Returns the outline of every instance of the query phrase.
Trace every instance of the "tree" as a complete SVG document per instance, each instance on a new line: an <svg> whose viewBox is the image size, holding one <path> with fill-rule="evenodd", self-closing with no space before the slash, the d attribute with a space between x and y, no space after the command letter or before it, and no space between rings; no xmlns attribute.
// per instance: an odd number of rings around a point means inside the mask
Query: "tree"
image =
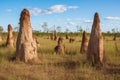
<svg viewBox="0 0 120 80"><path fill-rule="evenodd" d="M114 34L113 40L116 40L117 38L118 31L117 27L115 31L115 28L113 28L112 30L113 36Z"/></svg>
<svg viewBox="0 0 120 80"><path fill-rule="evenodd" d="M15 32L18 32L19 31L20 23L19 21L17 25L17 26L13 28L14 33Z"/></svg>
<svg viewBox="0 0 120 80"><path fill-rule="evenodd" d="M4 27L0 26L0 33L3 32L3 28Z"/></svg>
<svg viewBox="0 0 120 80"><path fill-rule="evenodd" d="M82 27L78 25L76 26L77 30L77 34L78 32L82 33L83 31Z"/></svg>
<svg viewBox="0 0 120 80"><path fill-rule="evenodd" d="M65 31L66 31L67 34L69 31L69 29L67 27Z"/></svg>
<svg viewBox="0 0 120 80"><path fill-rule="evenodd" d="M113 28L112 31L112 33L115 33L115 28Z"/></svg>
<svg viewBox="0 0 120 80"><path fill-rule="evenodd" d="M19 27L15 27L13 30L16 32L20 31L19 30Z"/></svg>
<svg viewBox="0 0 120 80"><path fill-rule="evenodd" d="M57 26L56 29L58 32L61 32L61 26Z"/></svg>
<svg viewBox="0 0 120 80"><path fill-rule="evenodd" d="M77 33L79 30L79 25L77 25L76 27L77 29Z"/></svg>
<svg viewBox="0 0 120 80"><path fill-rule="evenodd" d="M79 30L81 34L83 31L82 27L80 25Z"/></svg>
<svg viewBox="0 0 120 80"><path fill-rule="evenodd" d="M42 22L44 23L40 26L43 28L44 32L48 32L48 26L47 22Z"/></svg>

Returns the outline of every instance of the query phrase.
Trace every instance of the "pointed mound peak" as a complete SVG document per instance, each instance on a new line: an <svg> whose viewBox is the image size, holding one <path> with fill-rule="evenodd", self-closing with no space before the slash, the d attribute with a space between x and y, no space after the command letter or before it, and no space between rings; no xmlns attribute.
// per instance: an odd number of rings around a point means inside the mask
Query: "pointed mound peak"
<svg viewBox="0 0 120 80"><path fill-rule="evenodd" d="M83 33L84 40L85 39L87 41L88 41L87 34L85 30Z"/></svg>
<svg viewBox="0 0 120 80"><path fill-rule="evenodd" d="M8 26L8 31L11 31L12 29L12 27L10 23Z"/></svg>
<svg viewBox="0 0 120 80"><path fill-rule="evenodd" d="M94 24L100 23L99 15L97 11L94 16Z"/></svg>
<svg viewBox="0 0 120 80"><path fill-rule="evenodd" d="M30 16L29 10L25 9L23 9L22 13L21 11L21 16L28 15L26 16Z"/></svg>

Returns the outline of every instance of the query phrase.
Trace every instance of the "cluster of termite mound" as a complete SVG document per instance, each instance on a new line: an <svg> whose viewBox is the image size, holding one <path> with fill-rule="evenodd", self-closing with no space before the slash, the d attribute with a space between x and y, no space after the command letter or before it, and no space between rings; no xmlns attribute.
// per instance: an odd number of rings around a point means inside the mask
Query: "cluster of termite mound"
<svg viewBox="0 0 120 80"><path fill-rule="evenodd" d="M16 44L16 51L15 58L18 59L19 59L25 62L28 62L32 60L33 61L38 61L37 50L37 42L36 38L33 37L31 24L30 21L30 14L28 10L27 9L23 9L22 13L21 11L20 19L19 22L20 20L20 25L18 34ZM91 32L90 37L88 40L87 33L84 31L83 33L82 40L81 44L80 53L86 53L87 60L95 64L98 63L102 63L103 61L103 38L100 28L100 23L99 14L96 12L94 16L94 18ZM57 34L58 33L54 33L50 36L51 40L53 40L57 41L57 45L54 49L55 53L64 54L66 53L64 38L63 37L59 37L58 39ZM12 31L12 27L9 23L8 28L8 34L6 42L6 46L8 47L9 46L14 47L14 39ZM75 39L68 36L68 34L66 34L66 39L69 39L69 42L72 43L76 40ZM0 41L2 40L0 36Z"/></svg>
<svg viewBox="0 0 120 80"><path fill-rule="evenodd" d="M103 63L103 48L104 50L103 45L103 38L100 28L100 23L99 14L96 12L94 16L94 18L91 32L89 41L88 39L85 31L84 30L82 40L80 52L82 53L86 53L87 57L87 59L88 61L94 63L92 64L96 64L101 63L99 64Z"/></svg>

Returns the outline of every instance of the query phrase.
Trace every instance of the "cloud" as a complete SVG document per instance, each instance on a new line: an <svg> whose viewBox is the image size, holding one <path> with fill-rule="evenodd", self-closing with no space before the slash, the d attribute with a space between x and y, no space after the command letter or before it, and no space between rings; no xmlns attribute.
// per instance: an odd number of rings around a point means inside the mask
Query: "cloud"
<svg viewBox="0 0 120 80"><path fill-rule="evenodd" d="M67 9L67 7L63 5L55 5L51 7L46 10L45 11L46 14L58 13L62 13L66 11Z"/></svg>
<svg viewBox="0 0 120 80"><path fill-rule="evenodd" d="M45 14L60 13L62 13L68 10L69 9L75 9L79 7L75 6L71 6L59 5L56 5L52 6L49 8L43 11Z"/></svg>
<svg viewBox="0 0 120 80"><path fill-rule="evenodd" d="M73 20L70 18L65 19L68 21L69 21Z"/></svg>
<svg viewBox="0 0 120 80"><path fill-rule="evenodd" d="M12 12L12 9L7 9L4 11L8 12Z"/></svg>
<svg viewBox="0 0 120 80"><path fill-rule="evenodd" d="M77 18L74 20L76 20L80 21L81 19L82 18Z"/></svg>
<svg viewBox="0 0 120 80"><path fill-rule="evenodd" d="M104 19L108 20L120 20L120 17L117 17L109 16Z"/></svg>
<svg viewBox="0 0 120 80"><path fill-rule="evenodd" d="M68 6L69 9L76 9L80 7L77 6Z"/></svg>
<svg viewBox="0 0 120 80"><path fill-rule="evenodd" d="M70 21L80 21L82 19L80 18L68 18L65 20Z"/></svg>
<svg viewBox="0 0 120 80"><path fill-rule="evenodd" d="M31 15L36 16L37 16L42 13L42 10L38 8L31 8L33 9L29 9L29 10L31 14Z"/></svg>
<svg viewBox="0 0 120 80"><path fill-rule="evenodd" d="M85 23L93 23L93 20L84 20Z"/></svg>
<svg viewBox="0 0 120 80"><path fill-rule="evenodd" d="M77 26L77 24L73 22L68 22L67 25L70 26Z"/></svg>
<svg viewBox="0 0 120 80"><path fill-rule="evenodd" d="M77 6L73 6L59 5L54 5L50 7L45 10L40 10L42 9L36 8L30 9L31 14L35 16L43 14L51 14L58 13L62 13L68 10L69 9L77 9L79 7Z"/></svg>

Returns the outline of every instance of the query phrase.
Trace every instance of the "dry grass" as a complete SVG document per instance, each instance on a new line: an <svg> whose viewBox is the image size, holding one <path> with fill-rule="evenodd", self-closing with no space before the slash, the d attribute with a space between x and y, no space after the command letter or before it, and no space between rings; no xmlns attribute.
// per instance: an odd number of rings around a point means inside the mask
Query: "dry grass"
<svg viewBox="0 0 120 80"><path fill-rule="evenodd" d="M120 80L120 41L117 41L117 46L118 50L116 50L115 42L113 41L104 41L105 55L105 60L104 58L105 63L104 63L103 67L99 68L91 66L91 65L86 62L86 56L85 54L81 54L79 53L80 49L80 43L82 43L78 41L82 39L78 37L77 37L75 42L71 43L70 44L68 40L65 41L66 48L67 50L67 54L65 55L54 54L54 47L56 46L57 42L55 41L49 40L42 37L43 38L38 38L38 40L41 46L38 49L38 55L42 63L40 64L26 64L22 62L18 61L11 61L11 57L13 56L15 52L15 48L7 48L0 46L0 80Z"/></svg>

